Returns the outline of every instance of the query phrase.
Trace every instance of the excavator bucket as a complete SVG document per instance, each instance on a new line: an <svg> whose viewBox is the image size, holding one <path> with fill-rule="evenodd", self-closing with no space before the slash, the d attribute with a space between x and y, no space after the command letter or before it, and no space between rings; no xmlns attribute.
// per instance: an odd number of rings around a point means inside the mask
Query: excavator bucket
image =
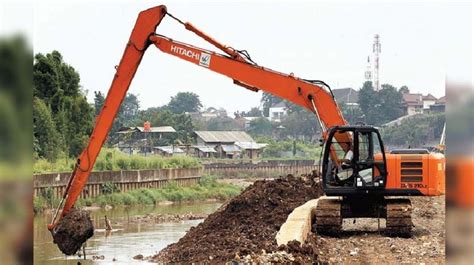
<svg viewBox="0 0 474 265"><path fill-rule="evenodd" d="M71 255L75 254L88 239L93 236L94 232L94 228L89 213L86 211L73 208L59 221L51 232L53 237L53 241L63 253L67 255Z"/></svg>

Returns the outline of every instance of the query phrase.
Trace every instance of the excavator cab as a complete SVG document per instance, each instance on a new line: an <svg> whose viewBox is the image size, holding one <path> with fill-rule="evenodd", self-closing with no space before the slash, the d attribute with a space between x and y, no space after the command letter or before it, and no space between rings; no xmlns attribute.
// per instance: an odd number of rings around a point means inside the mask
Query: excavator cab
<svg viewBox="0 0 474 265"><path fill-rule="evenodd" d="M328 196L342 196L366 193L373 193L385 189L387 178L387 167L383 144L379 132L376 128L369 126L334 126L328 132L328 136L324 146L324 154L322 164L323 185L325 192Z"/></svg>

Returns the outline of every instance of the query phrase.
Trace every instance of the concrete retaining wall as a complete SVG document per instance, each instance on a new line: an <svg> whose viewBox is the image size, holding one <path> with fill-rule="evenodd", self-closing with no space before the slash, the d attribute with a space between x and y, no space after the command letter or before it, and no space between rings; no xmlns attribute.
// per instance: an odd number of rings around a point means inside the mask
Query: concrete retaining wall
<svg viewBox="0 0 474 265"><path fill-rule="evenodd" d="M80 198L95 197L101 194L101 185L107 182L113 183L123 192L130 190L142 188L159 188L163 187L171 181L180 186L189 186L197 184L203 173L203 168L198 168L165 169L151 170L134 170L108 171L92 172L82 193ZM46 188L51 187L56 197L61 197L65 189L71 172L64 172L58 173L38 174L33 176L34 196L41 195Z"/></svg>

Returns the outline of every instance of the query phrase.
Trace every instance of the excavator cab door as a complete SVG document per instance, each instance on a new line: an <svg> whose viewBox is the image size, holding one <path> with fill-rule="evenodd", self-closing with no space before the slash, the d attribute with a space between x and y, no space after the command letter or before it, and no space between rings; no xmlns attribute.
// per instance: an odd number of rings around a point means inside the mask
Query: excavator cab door
<svg viewBox="0 0 474 265"><path fill-rule="evenodd" d="M349 195L359 193L365 193L377 190L381 190L385 188L387 176L386 162L383 145L379 132L376 128L368 126L337 126L330 129L324 148L323 165L322 175L324 188L327 195ZM349 135L350 140L340 141L337 139L346 139L349 137L340 137L342 134Z"/></svg>

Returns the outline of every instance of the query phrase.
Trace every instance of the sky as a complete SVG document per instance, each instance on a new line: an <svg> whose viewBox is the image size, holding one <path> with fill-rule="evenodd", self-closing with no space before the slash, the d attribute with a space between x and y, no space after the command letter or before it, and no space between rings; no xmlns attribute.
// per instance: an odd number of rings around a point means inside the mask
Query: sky
<svg viewBox="0 0 474 265"><path fill-rule="evenodd" d="M379 34L381 42L380 69L380 82L398 86L407 85L411 91L442 97L445 93L445 76L448 71L450 78L472 83L472 61L465 58L472 58L472 4L468 1L453 3L446 1L431 2L427 1L362 1L351 2L339 1L313 2L289 1L185 1L45 1L34 2L32 12L33 28L23 29L33 37L32 42L35 53L47 53L57 49L63 56L65 61L80 73L82 87L87 93L89 101L93 102L94 90L107 93L115 71L114 67L119 62L137 16L140 11L159 4L166 4L169 12L184 21L188 21L219 41L235 48L247 50L258 64L281 72L292 73L301 78L323 80L333 88L351 87L358 90L362 85L367 64L367 56L371 55L374 34ZM230 79L161 52L153 46L149 47L128 92L138 94L142 109L166 104L176 92L189 91L197 93L206 107L212 106L226 108L230 114L237 110L247 110L260 104L261 93L256 93L234 85ZM167 17L157 29L157 33L203 48L214 50L212 46ZM25 13L21 3L7 10L0 11L1 21L14 21L3 28L21 27L14 22L20 13Z"/></svg>

